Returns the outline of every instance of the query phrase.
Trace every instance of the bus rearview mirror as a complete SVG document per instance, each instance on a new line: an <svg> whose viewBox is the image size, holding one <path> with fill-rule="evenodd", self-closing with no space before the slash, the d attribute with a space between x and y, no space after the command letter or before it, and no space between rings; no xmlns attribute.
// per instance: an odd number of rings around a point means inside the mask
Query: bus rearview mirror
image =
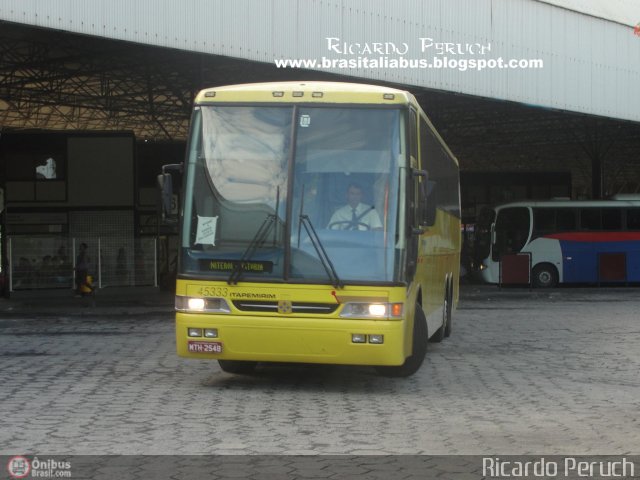
<svg viewBox="0 0 640 480"><path fill-rule="evenodd" d="M171 199L173 192L172 175L168 173L163 173L158 176L158 186L159 186L162 203L162 208L167 212L171 212Z"/></svg>
<svg viewBox="0 0 640 480"><path fill-rule="evenodd" d="M161 174L157 178L158 185L160 196L160 204L159 208L162 221L172 223L177 220L177 199L174 194L173 187L173 175L168 171L173 171L181 174L183 170L183 163L178 164L171 164L163 165Z"/></svg>

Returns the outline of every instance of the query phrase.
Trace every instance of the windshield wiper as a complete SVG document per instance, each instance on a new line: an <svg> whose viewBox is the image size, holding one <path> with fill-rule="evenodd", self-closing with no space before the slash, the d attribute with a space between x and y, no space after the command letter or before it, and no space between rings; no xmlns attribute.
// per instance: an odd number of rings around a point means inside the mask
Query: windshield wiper
<svg viewBox="0 0 640 480"><path fill-rule="evenodd" d="M343 284L338 276L333 264L325 249L322 244L320 239L308 215L304 214L299 215L300 224L304 227L319 258L333 286L337 288L342 288Z"/></svg>
<svg viewBox="0 0 640 480"><path fill-rule="evenodd" d="M277 214L268 214L267 216L238 261L234 266L233 270L227 281L228 285L236 285L243 272L243 265L252 258L257 249L263 246L267 239L268 234L277 222Z"/></svg>
<svg viewBox="0 0 640 480"><path fill-rule="evenodd" d="M280 186L277 187L275 213L273 214L268 214L260 227L245 250L240 258L234 266L233 270L227 281L228 285L235 285L242 275L244 263L250 260L253 256L257 249L263 246L271 229L277 224L278 217L277 215L280 199ZM277 230L274 228L274 237L273 241L275 246L276 242Z"/></svg>

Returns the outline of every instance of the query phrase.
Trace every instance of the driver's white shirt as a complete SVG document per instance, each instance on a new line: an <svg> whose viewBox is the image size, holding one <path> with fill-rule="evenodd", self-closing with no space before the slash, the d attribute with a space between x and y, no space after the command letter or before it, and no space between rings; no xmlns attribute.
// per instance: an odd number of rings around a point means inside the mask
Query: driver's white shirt
<svg viewBox="0 0 640 480"><path fill-rule="evenodd" d="M359 203L356 208L356 216L359 217L357 229L360 230L367 230L365 225L372 229L383 228L378 214L372 206L361 203ZM339 208L332 216L329 222L329 228L336 229L346 229L351 228L350 223L352 219L353 208L348 204L343 207ZM331 225L337 222L342 222L335 225Z"/></svg>

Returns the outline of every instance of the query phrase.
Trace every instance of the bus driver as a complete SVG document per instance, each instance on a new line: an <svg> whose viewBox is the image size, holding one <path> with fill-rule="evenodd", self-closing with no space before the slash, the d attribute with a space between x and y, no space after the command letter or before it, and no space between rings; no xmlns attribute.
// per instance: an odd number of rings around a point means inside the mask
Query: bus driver
<svg viewBox="0 0 640 480"><path fill-rule="evenodd" d="M382 224L374 206L368 205L361 203L363 194L362 187L353 183L347 188L347 204L335 211L330 220L328 226L329 229L347 230L378 230L382 229Z"/></svg>

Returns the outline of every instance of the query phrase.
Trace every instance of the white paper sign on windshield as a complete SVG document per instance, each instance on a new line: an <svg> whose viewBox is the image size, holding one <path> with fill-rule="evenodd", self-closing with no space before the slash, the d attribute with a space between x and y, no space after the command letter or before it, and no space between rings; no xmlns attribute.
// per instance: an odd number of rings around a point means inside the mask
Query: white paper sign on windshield
<svg viewBox="0 0 640 480"><path fill-rule="evenodd" d="M198 220L195 244L210 245L215 246L215 241L217 226L218 216L214 217L204 217L198 215Z"/></svg>

